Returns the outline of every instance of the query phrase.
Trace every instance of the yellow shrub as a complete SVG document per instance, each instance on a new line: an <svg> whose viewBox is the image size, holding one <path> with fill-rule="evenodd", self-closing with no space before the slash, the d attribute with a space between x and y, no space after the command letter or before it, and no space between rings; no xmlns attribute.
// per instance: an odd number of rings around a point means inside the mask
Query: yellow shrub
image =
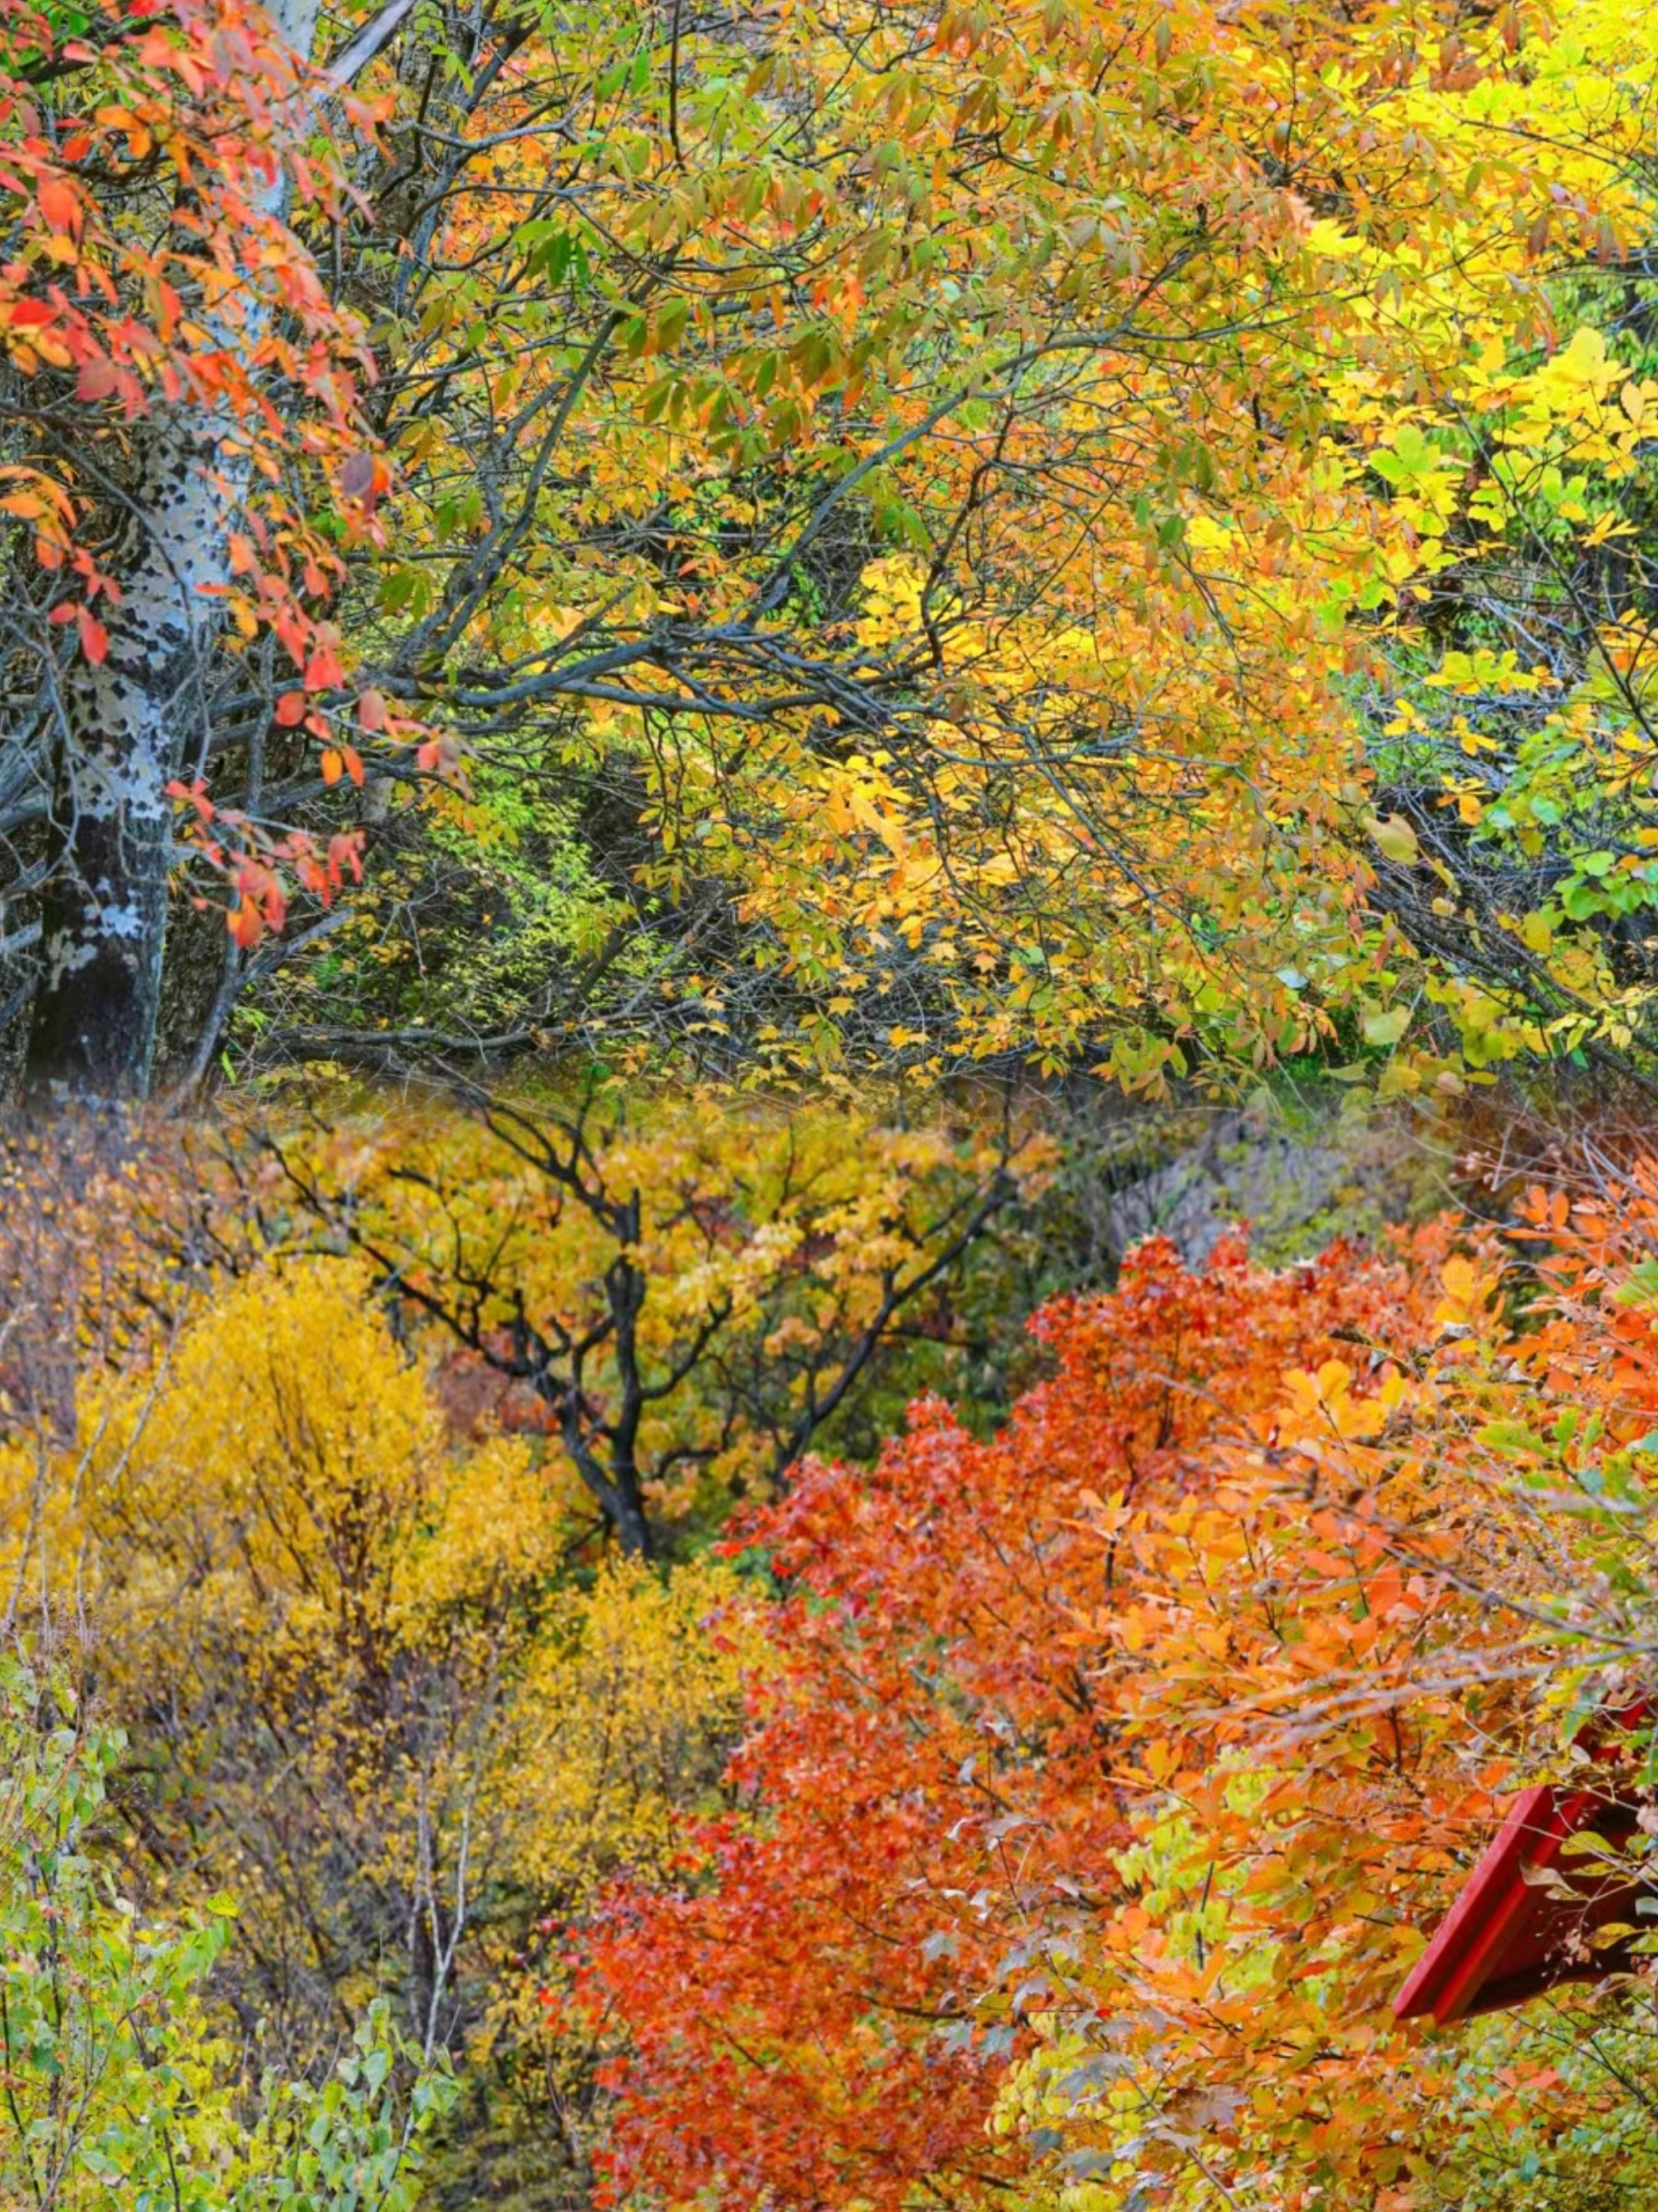
<svg viewBox="0 0 1658 2212"><path fill-rule="evenodd" d="M437 1485L443 1428L423 1379L401 1355L354 1262L302 1258L269 1266L223 1287L198 1310L150 1374L107 1384L87 1408L88 1509L97 1529L105 1606L120 1618L110 1655L121 1668L167 1666L152 1647L177 1648L182 1627L236 1649L253 1682L271 1695L280 1680L313 1682L316 1664L384 1663L401 1562L418 1519Z"/></svg>
<svg viewBox="0 0 1658 2212"><path fill-rule="evenodd" d="M722 1747L739 1721L744 1685L755 1681L763 1664L762 1630L732 1569L718 1562L692 1562L665 1576L635 1561L617 1560L602 1566L590 1592L574 1598L556 1630L528 1659L515 1700L516 1753L511 1780L521 1823L520 1872L549 1903L573 1911L587 1903L598 1881L622 1868L663 1872L673 1846L676 1811L711 1797L719 1773Z"/></svg>
<svg viewBox="0 0 1658 2212"><path fill-rule="evenodd" d="M148 1777L133 1794L166 1882L172 1868L238 1895L245 1958L259 1963L249 1998L297 2057L312 2056L391 1977L400 1977L417 2019L460 1923L447 1971L462 2039L509 2050L539 2025L524 1961L541 1918L579 1915L608 1875L665 1866L676 1811L712 1801L761 1639L733 1569L696 1561L670 1572L609 1558L594 1573L574 1563L593 1524L579 1482L555 1444L517 1435L453 1444L429 1380L397 1341L356 1260L274 1258L202 1298L150 1365L83 1391L79 1440L12 1445L0 1454L0 1568L19 1566L87 1606L98 1640L100 1678Z"/></svg>

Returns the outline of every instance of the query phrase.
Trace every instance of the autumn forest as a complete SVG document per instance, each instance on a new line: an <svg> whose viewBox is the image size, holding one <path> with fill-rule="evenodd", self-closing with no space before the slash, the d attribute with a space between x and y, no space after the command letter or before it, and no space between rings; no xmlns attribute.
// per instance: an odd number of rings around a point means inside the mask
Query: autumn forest
<svg viewBox="0 0 1658 2212"><path fill-rule="evenodd" d="M0 2212L1642 2212L1658 2198L1658 15L1635 0L0 0Z"/></svg>

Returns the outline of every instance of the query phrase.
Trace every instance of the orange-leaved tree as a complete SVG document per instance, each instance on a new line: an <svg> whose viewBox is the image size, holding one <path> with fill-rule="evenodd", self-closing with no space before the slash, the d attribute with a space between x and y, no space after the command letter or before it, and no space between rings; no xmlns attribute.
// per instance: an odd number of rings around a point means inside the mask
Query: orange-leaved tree
<svg viewBox="0 0 1658 2212"><path fill-rule="evenodd" d="M1658 1173L1643 1169L1599 1206L1534 1198L1535 1270L1436 1226L1399 1266L1340 1253L1290 1276L1252 1274L1235 1248L1196 1279L1146 1246L1115 1297L1045 1315L1060 1369L990 1445L969 1441L941 1408L925 1408L867 1482L826 1467L746 1532L786 1582L772 1626L783 1662L733 1769L746 1811L688 1836L675 1890L615 1894L590 1958L589 1998L613 2006L625 2032L606 2169L612 2189L794 2204L902 2203L920 2189L1122 2212L1134 2205L1285 2207L1587 2204L1655 2151L1636 2075L1652 2062L1651 2026L1622 1985L1437 2040L1395 2021L1391 2001L1519 1783L1572 1773L1583 1717L1649 1678L1655 1635L1648 1462L1658 1415ZM1637 1828L1620 1875L1646 1881L1647 1826Z"/></svg>
<svg viewBox="0 0 1658 2212"><path fill-rule="evenodd" d="M769 1631L783 1657L732 1770L750 1811L686 1835L679 1887L616 1894L592 1946L587 1995L626 2029L610 2079L619 2095L605 2168L617 2197L642 2187L680 2202L715 2187L731 2202L900 2206L923 2183L962 2196L1015 2178L1031 2145L987 2135L1008 2058L1030 2038L1006 2002L986 2013L981 1999L1022 1956L1035 1990L1046 1986L1045 1914L1056 1902L1092 1915L1121 1883L1113 1857L1132 1842L1147 1757L1127 1741L1118 1686L1099 1679L1103 1630L1119 1604L1129 1635L1137 1588L1129 1546L1100 1542L1100 1529L1185 1515L1208 1494L1220 1438L1272 1408L1285 1366L1324 1366L1351 1340L1420 1338L1431 1324L1406 1266L1344 1249L1278 1275L1251 1267L1241 1243L1227 1243L1201 1275L1187 1272L1166 1242L1141 1246L1112 1295L1051 1305L1035 1323L1058 1364L993 1441L977 1442L939 1403L922 1404L873 1471L808 1464L788 1501L753 1518L733 1540L767 1559L786 1588Z"/></svg>
<svg viewBox="0 0 1658 2212"><path fill-rule="evenodd" d="M1627 1845L1601 1845L1600 1875L1629 1883L1627 1914L1592 1940L1562 1926L1559 1963L1582 1969L1591 1984L1438 2039L1395 2022L1390 2003L1518 1785L1556 1778L1582 1787L1584 1724L1650 1689L1658 1632L1650 1558L1658 1403L1658 1170L1613 1169L1589 1199L1534 1191L1522 1215L1532 1260L1505 1270L1454 1256L1442 1269L1424 1342L1374 1376L1348 1359L1289 1376L1270 1423L1224 1456L1207 1492L1155 1517L1095 1514L1090 1540L1134 1593L1095 1602L1080 1624L1094 1688L1133 1745L1133 1843L1112 1862L1114 1894L1090 1913L1053 1897L1031 1942L1038 2049L1011 2078L998 2123L1046 2158L1051 2178L1093 2176L1102 2204L1299 2206L1591 2205L1650 2184L1655 2139L1642 2084L1653 2062L1647 1909L1633 1899L1650 1884L1652 1762L1638 1725L1604 1793L1634 1798L1639 1817Z"/></svg>

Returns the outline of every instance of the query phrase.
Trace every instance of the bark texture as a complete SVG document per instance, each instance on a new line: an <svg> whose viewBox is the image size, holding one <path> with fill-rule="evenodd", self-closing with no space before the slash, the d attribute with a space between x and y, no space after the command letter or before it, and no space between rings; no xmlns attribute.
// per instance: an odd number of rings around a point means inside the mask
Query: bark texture
<svg viewBox="0 0 1658 2212"><path fill-rule="evenodd" d="M164 958L173 811L165 787L181 766L191 740L205 741L206 666L217 629L216 603L203 589L226 581L230 497L214 481L214 442L172 410L146 426L116 572L124 598L107 622L109 651L102 666L75 659L64 682L53 793L54 866L42 898L42 956L25 1074L30 1086L82 1097L142 1097L149 1085Z"/></svg>

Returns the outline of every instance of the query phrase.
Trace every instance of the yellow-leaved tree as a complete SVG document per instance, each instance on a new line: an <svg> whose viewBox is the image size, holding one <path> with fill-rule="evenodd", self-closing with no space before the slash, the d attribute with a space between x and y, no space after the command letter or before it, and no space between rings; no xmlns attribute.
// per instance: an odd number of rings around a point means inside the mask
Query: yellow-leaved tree
<svg viewBox="0 0 1658 2212"><path fill-rule="evenodd" d="M717 1521L732 1497L777 1486L810 1440L888 1375L898 1339L933 1334L947 1354L953 1334L952 1272L1012 1197L1040 1184L1052 1149L1006 1113L936 1113L916 1125L849 1096L806 1107L625 1092L594 1081L572 1097L512 1098L464 1088L462 1105L386 1111L382 1101L266 1138L261 1189L295 1239L317 1236L358 1252L403 1316L450 1354L456 1389L496 1379L497 1402L511 1421L555 1439L604 1528L630 1553L649 1557L681 1531Z"/></svg>

